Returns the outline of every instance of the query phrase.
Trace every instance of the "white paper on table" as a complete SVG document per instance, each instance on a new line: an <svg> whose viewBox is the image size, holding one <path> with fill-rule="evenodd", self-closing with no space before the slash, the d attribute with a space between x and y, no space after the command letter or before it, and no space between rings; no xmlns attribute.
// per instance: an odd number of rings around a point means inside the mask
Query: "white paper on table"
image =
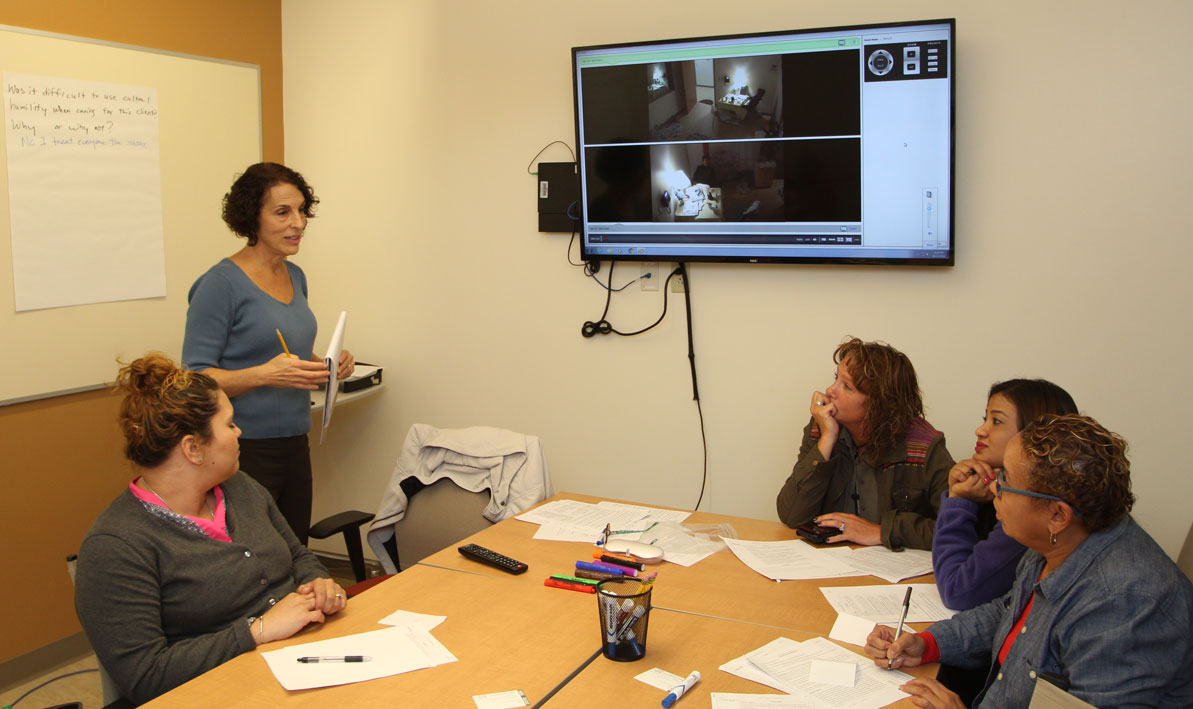
<svg viewBox="0 0 1193 709"><path fill-rule="evenodd" d="M824 660L813 660L809 670L809 679L814 682L851 688L855 685L858 666L854 663L849 663Z"/></svg>
<svg viewBox="0 0 1193 709"><path fill-rule="evenodd" d="M582 534L586 543L595 543L607 525L616 530L635 529L642 529L641 522L644 508L620 505L615 508L568 500L560 500L539 507L517 516L519 520L540 524L551 524L571 528L569 534Z"/></svg>
<svg viewBox="0 0 1193 709"><path fill-rule="evenodd" d="M597 507L603 510L623 514L628 517L634 514L639 515L633 519L639 520L642 529L653 523L666 521L680 523L690 516L691 512L680 510L671 510L606 501L597 502Z"/></svg>
<svg viewBox="0 0 1193 709"><path fill-rule="evenodd" d="M906 622L933 622L950 618L956 613L943 605L936 584L909 584L839 587L820 587L821 592L837 612L868 619L876 623L898 623L902 612L902 605L907 586L913 587Z"/></svg>
<svg viewBox="0 0 1193 709"><path fill-rule="evenodd" d="M288 691L345 684L379 678L425 668L457 660L431 636L408 627L394 627L359 634L302 644L262 653L263 657L280 684ZM297 658L307 656L341 656L346 655L367 655L371 661L356 663L335 662L329 663L299 663Z"/></svg>
<svg viewBox="0 0 1193 709"><path fill-rule="evenodd" d="M507 691L473 696L477 709L514 709L531 705L522 689Z"/></svg>
<svg viewBox="0 0 1193 709"><path fill-rule="evenodd" d="M783 691L809 699L816 705L825 707L846 706L862 709L876 709L906 697L897 687L912 678L903 672L880 670L870 659L842 648L823 638L814 638L802 643L785 638L779 639L746 656L751 663L777 681ZM853 687L840 687L810 680L811 663L816 660L851 663L857 668L857 681Z"/></svg>
<svg viewBox="0 0 1193 709"><path fill-rule="evenodd" d="M666 692L684 683L685 678L675 675L660 668L653 668L635 676L634 679Z"/></svg>
<svg viewBox="0 0 1193 709"><path fill-rule="evenodd" d="M717 552L723 547L720 542L696 538L684 532L683 528L670 524L664 524L651 531L638 535L641 541L649 543L664 550L664 561L688 567Z"/></svg>
<svg viewBox="0 0 1193 709"><path fill-rule="evenodd" d="M725 543L740 560L755 571L772 580L790 580L832 577L852 573L853 569L837 559L834 555L826 555L800 540L792 540L771 542L724 539Z"/></svg>
<svg viewBox="0 0 1193 709"><path fill-rule="evenodd" d="M346 312L342 311L332 335L324 360L325 365L329 372L325 388L325 405L323 411L322 426L320 436L320 444L322 442L330 422L339 388L337 373L338 364L343 347L344 336L346 321Z"/></svg>
<svg viewBox="0 0 1193 709"><path fill-rule="evenodd" d="M681 521L689 516L690 512L667 510L604 501L594 504L570 500L557 500L515 516L520 520L548 527L537 531L533 538L542 540L596 542L606 527L622 532L633 530L624 536L625 539L638 539L640 530L644 530L656 523L666 521Z"/></svg>
<svg viewBox="0 0 1193 709"><path fill-rule="evenodd" d="M851 553L841 558L848 564L859 571L885 580L891 583L897 583L905 579L928 574L933 572L931 551L906 549L898 553L879 545L849 550Z"/></svg>
<svg viewBox="0 0 1193 709"><path fill-rule="evenodd" d="M851 644L865 647L868 636L873 630L876 625L875 621L844 613L839 613L828 637L832 639Z"/></svg>
<svg viewBox="0 0 1193 709"><path fill-rule="evenodd" d="M812 705L796 697L785 694L755 694L711 692L711 709L812 709Z"/></svg>
<svg viewBox="0 0 1193 709"><path fill-rule="evenodd" d="M542 523L532 537L536 540L578 542L593 544L599 537L599 532L594 533L591 528L574 526L557 523Z"/></svg>
<svg viewBox="0 0 1193 709"><path fill-rule="evenodd" d="M848 571L831 578L856 577L867 576L871 574L853 568L848 562L849 556L853 553L853 549L847 546L839 546L818 549L818 553L842 562L843 566L848 567Z"/></svg>
<svg viewBox="0 0 1193 709"><path fill-rule="evenodd" d="M402 610L398 610L378 621L380 625L410 627L425 632L431 631L445 620L447 616L438 616L418 613Z"/></svg>

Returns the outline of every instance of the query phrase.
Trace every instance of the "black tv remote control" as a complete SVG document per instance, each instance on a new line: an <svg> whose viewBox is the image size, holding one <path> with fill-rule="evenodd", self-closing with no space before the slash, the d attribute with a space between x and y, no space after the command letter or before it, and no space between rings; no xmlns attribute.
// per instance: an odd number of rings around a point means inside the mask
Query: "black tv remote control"
<svg viewBox="0 0 1193 709"><path fill-rule="evenodd" d="M469 544L458 547L458 551L466 557L494 567L511 574L521 574L528 570L528 565L475 544Z"/></svg>

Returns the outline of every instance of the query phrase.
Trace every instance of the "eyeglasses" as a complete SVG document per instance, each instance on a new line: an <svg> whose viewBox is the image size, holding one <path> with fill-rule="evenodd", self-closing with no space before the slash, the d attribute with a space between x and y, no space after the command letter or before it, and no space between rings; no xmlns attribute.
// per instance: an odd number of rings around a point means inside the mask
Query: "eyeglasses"
<svg viewBox="0 0 1193 709"><path fill-rule="evenodd" d="M608 541L610 536L624 534L628 534L643 533L649 531L658 525L657 521L644 529L640 530L611 530L611 524L607 524L597 541L595 545L602 546Z"/></svg>
<svg viewBox="0 0 1193 709"><path fill-rule="evenodd" d="M1006 476L1005 469L999 469L996 474L995 479L995 487L997 496L1001 499L1003 492L1062 502L1069 506L1078 518L1083 518L1082 514L1074 505L1060 497L1037 492L1019 489L1006 485Z"/></svg>

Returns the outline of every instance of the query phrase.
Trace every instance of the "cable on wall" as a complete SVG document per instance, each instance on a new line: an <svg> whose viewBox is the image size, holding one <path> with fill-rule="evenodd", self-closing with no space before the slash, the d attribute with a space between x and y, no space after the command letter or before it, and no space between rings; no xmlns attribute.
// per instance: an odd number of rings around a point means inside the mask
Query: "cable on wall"
<svg viewBox="0 0 1193 709"><path fill-rule="evenodd" d="M567 148L571 156L573 164L576 162L576 158L575 153L572 149L569 144L561 140L556 140L549 143L540 150L532 159L528 164L527 169L528 174L537 175L538 173L531 170L531 168L537 159L552 146L556 144L560 144Z"/></svg>

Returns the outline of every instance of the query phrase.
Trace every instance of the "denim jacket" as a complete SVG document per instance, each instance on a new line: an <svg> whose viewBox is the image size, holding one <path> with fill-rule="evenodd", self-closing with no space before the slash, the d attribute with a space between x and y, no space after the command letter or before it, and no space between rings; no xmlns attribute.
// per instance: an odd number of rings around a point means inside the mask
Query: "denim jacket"
<svg viewBox="0 0 1193 709"><path fill-rule="evenodd" d="M945 663L966 667L989 666L1034 592L1034 605L1004 664L988 680L974 707L1027 707L1038 675L1049 672L1067 678L1070 694L1101 708L1138 706L1193 707L1193 584L1135 521L1128 516L1114 526L1090 535L1053 573L1037 584L1045 559L1038 553L1029 549L1019 563L1015 582L1008 595L929 627Z"/></svg>

